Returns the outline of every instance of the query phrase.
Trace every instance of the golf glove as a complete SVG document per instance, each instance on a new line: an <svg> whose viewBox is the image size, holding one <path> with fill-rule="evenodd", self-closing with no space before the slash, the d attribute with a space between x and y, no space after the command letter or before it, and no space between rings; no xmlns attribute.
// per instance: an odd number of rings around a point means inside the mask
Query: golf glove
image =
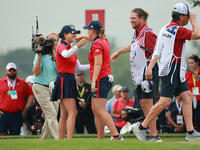
<svg viewBox="0 0 200 150"><path fill-rule="evenodd" d="M51 83L50 81L49 88L51 92L54 88L56 86L54 85L54 81L52 81Z"/></svg>
<svg viewBox="0 0 200 150"><path fill-rule="evenodd" d="M114 79L113 75L108 75L108 79L109 77L108 81L112 83Z"/></svg>

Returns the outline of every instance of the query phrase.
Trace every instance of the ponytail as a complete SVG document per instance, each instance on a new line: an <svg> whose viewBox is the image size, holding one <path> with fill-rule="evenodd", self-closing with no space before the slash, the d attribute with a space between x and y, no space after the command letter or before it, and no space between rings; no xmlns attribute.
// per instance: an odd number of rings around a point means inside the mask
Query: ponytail
<svg viewBox="0 0 200 150"><path fill-rule="evenodd" d="M101 39L102 38L104 40L106 36L105 31L106 30L102 27L101 29L100 27L100 31L94 30L96 31L96 35L97 33Z"/></svg>

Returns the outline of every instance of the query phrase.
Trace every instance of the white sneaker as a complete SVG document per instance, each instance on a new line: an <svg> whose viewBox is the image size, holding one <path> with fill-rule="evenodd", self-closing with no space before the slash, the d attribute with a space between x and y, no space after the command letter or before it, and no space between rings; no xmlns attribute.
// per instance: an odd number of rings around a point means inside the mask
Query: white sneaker
<svg viewBox="0 0 200 150"><path fill-rule="evenodd" d="M200 140L200 132L197 132L195 129L194 131L191 135L187 133L186 134L185 140L188 141L193 141Z"/></svg>
<svg viewBox="0 0 200 150"><path fill-rule="evenodd" d="M134 123L132 126L132 129L134 133L138 139L138 140L142 141L146 141L146 131L148 130L140 130L139 127L141 123L140 122L136 122L138 123Z"/></svg>

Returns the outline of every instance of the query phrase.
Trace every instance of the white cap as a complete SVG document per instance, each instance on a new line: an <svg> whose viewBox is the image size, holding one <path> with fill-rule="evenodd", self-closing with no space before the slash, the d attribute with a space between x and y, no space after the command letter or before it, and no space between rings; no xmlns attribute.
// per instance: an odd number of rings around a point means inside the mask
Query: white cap
<svg viewBox="0 0 200 150"><path fill-rule="evenodd" d="M12 62L11 62L7 64L6 69L7 70L8 70L12 68L16 70L17 68L16 64Z"/></svg>
<svg viewBox="0 0 200 150"><path fill-rule="evenodd" d="M173 11L177 12L181 14L184 14L189 16L189 9L187 5L183 3L177 3L174 7Z"/></svg>
<svg viewBox="0 0 200 150"><path fill-rule="evenodd" d="M113 87L112 92L118 91L121 91L122 87L121 85L117 84Z"/></svg>
<svg viewBox="0 0 200 150"><path fill-rule="evenodd" d="M29 83L33 83L33 77L34 76L30 75L26 78L26 82Z"/></svg>

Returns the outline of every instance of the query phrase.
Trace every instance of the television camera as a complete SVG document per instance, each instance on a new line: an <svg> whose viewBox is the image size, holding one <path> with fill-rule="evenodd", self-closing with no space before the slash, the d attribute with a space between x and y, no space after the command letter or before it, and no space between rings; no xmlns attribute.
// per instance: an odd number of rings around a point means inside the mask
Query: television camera
<svg viewBox="0 0 200 150"><path fill-rule="evenodd" d="M42 129L44 122L44 117L42 115L42 110L38 107L40 106L36 106L36 112L33 117L34 117L34 122L33 123L36 127L36 131L35 131L37 135L40 135L42 131Z"/></svg>
<svg viewBox="0 0 200 150"><path fill-rule="evenodd" d="M138 112L142 109L139 108L136 108L128 106L127 105L125 109L127 113L127 117L123 119L124 121L129 122L132 124L138 122L139 121L140 122L144 120L144 116L143 115L141 116L142 115Z"/></svg>
<svg viewBox="0 0 200 150"><path fill-rule="evenodd" d="M42 53L42 55L51 54L52 54L52 50L53 46L52 46L55 40L54 38L46 38L46 40L42 34L39 34L38 20L38 16L36 16L36 34L34 34L33 25L32 28L32 48L33 52L38 53ZM37 49L39 45L42 46L42 50L41 51Z"/></svg>

